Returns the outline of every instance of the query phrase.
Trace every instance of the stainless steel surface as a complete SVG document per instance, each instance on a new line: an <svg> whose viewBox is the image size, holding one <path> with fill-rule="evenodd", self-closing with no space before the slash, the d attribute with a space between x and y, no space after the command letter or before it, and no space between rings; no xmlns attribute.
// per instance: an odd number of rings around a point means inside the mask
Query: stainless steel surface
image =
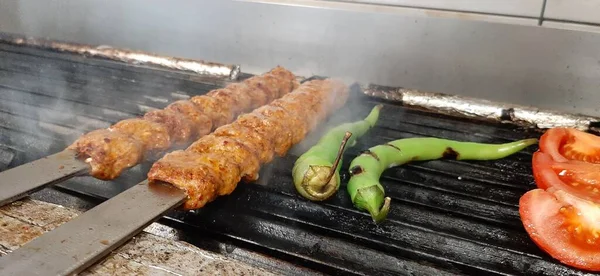
<svg viewBox="0 0 600 276"><path fill-rule="evenodd" d="M55 229L33 240L0 259L0 275L68 275L80 272L102 258L142 230L152 222L168 211L182 203L186 196L183 191L169 185L150 185L144 181Z"/></svg>
<svg viewBox="0 0 600 276"><path fill-rule="evenodd" d="M28 195L49 185L57 183L79 174L85 173L90 168L88 164L75 158L75 153L69 150L65 150L60 152L8 170L0 172L0 206L12 202Z"/></svg>
<svg viewBox="0 0 600 276"><path fill-rule="evenodd" d="M461 116L470 118L491 120L496 121L507 121L529 127L545 128L560 127L571 127L586 131L591 129L594 125L600 122L600 117L592 117L583 115L567 114L551 110L541 110L534 107L487 101L488 100L420 91L412 89L398 88L371 87L364 87L364 93L371 96L393 101L400 102L404 105L425 109L435 112Z"/></svg>
<svg viewBox="0 0 600 276"><path fill-rule="evenodd" d="M171 69L186 71L201 75L213 77L223 77L234 81L238 78L240 71L240 65L228 65L220 64L204 61L161 56L149 53L124 49L117 49L106 45L100 46L93 46L89 45L68 43L43 39L22 37L14 35L0 34L0 41L18 45L24 45L40 47L58 51L62 51L76 53L88 56L98 57L121 61L128 63L159 66Z"/></svg>
<svg viewBox="0 0 600 276"><path fill-rule="evenodd" d="M600 1L592 0L547 0L546 8L544 14L544 19L550 19L577 22L583 22L600 24Z"/></svg>
<svg viewBox="0 0 600 276"><path fill-rule="evenodd" d="M338 1L362 3L367 3L389 5L394 5L411 7L437 9L443 10L464 11L482 13L532 17L538 17L542 8L543 0L504 0L500 1L496 0L454 0L450 1L444 0L338 0Z"/></svg>
<svg viewBox="0 0 600 276"><path fill-rule="evenodd" d="M213 61L226 64L240 64L244 72L259 73L279 64L301 75L319 75L344 77L365 83L404 87L472 97L594 116L600 116L600 94L596 92L600 86L600 52L596 50L600 42L600 34L539 27L536 19L525 19L531 26L512 21L501 23L483 22L472 14L449 18L436 11L422 10L418 13L402 12L384 6L367 5L374 7L363 11L351 8L353 4L336 2L338 7L325 8L295 4L265 4L234 1L203 1L181 0L175 4L158 0L102 1L98 0L76 1L7 0L0 2L0 30L34 36L94 45L106 45L157 53L161 55ZM328 1L312 1L312 3L333 3Z"/></svg>

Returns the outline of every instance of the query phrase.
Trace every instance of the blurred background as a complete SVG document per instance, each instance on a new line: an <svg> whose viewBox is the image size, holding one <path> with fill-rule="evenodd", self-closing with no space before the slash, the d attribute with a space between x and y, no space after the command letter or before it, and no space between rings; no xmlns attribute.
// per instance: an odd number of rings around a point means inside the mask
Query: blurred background
<svg viewBox="0 0 600 276"><path fill-rule="evenodd" d="M508 0L452 1L430 0L328 1L310 0L251 1L177 0L173 1L143 0L114 1L94 0L82 1L2 0L0 4L0 31L51 39L148 51L163 55L192 58L231 64L241 64L242 72L260 73L280 64L301 75L320 75L350 78L362 82L419 89L428 91L469 96L595 116L600 116L600 52L597 47L600 43L600 1L570 0Z"/></svg>

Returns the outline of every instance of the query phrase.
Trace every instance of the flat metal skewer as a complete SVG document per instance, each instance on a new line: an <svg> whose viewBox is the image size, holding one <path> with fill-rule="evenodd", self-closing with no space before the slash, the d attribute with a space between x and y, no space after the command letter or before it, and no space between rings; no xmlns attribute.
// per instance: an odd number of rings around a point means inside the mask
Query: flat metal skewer
<svg viewBox="0 0 600 276"><path fill-rule="evenodd" d="M0 275L69 275L79 273L98 261L141 231L147 226L169 211L183 203L187 196L183 190L168 184L152 184L144 181L123 192L53 230L42 235L9 254L0 258Z"/></svg>
<svg viewBox="0 0 600 276"><path fill-rule="evenodd" d="M22 198L47 186L55 184L78 175L86 173L90 169L90 165L75 157L75 152L70 150L65 150L60 152L19 166L2 172L0 172L0 206L2 206Z"/></svg>

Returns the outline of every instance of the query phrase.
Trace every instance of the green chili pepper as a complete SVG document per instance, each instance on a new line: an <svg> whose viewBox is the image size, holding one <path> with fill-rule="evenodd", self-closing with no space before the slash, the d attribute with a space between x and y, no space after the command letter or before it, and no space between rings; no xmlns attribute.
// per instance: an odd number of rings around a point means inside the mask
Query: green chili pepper
<svg viewBox="0 0 600 276"><path fill-rule="evenodd" d="M362 136L371 128L376 124L382 105L377 105L372 110L368 116L363 120L355 122L342 124L330 130L320 139L316 145L312 147L298 158L295 163L292 172L293 180L297 191L304 197L313 201L320 201L328 199L339 189L340 183L339 165L341 161L345 148L347 142L351 148L356 144L356 139Z"/></svg>
<svg viewBox="0 0 600 276"><path fill-rule="evenodd" d="M378 181L384 170L413 161L423 161L443 158L453 158L457 160L488 160L499 159L510 155L538 142L537 138L526 139L504 144L488 144L468 142L462 142L450 140L425 137L427 138L409 138L396 140L388 143L372 147L362 153L351 162L349 171L351 175L347 188L353 203L359 210L368 211L376 224L385 219L389 211L391 198L385 196L384 188Z"/></svg>

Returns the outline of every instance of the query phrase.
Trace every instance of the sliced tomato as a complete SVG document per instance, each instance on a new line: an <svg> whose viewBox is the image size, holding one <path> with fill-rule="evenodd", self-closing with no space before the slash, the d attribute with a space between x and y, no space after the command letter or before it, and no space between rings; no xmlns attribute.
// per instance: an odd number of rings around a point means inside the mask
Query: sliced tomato
<svg viewBox="0 0 600 276"><path fill-rule="evenodd" d="M595 135L571 128L552 128L545 132L540 139L539 147L541 151L552 156L553 160L560 162L564 162L570 160L576 160L594 163L600 163L600 137Z"/></svg>
<svg viewBox="0 0 600 276"><path fill-rule="evenodd" d="M532 161L534 179L538 188L545 189L552 187L563 190L584 199L600 203L600 164L590 163L580 161L570 160L563 162L557 162L548 154L539 151L533 154L533 163Z"/></svg>
<svg viewBox="0 0 600 276"><path fill-rule="evenodd" d="M535 189L528 192L520 198L519 211L522 222L527 232L536 245L558 261L570 266L591 271L600 271L600 205L584 200L564 191L550 188L546 191L541 189Z"/></svg>
<svg viewBox="0 0 600 276"><path fill-rule="evenodd" d="M533 174L537 187L541 189L545 189L552 186L556 186L565 183L557 183L560 182L557 176L551 168L551 167L554 162L550 155L538 151L533 154L532 160L532 164Z"/></svg>

